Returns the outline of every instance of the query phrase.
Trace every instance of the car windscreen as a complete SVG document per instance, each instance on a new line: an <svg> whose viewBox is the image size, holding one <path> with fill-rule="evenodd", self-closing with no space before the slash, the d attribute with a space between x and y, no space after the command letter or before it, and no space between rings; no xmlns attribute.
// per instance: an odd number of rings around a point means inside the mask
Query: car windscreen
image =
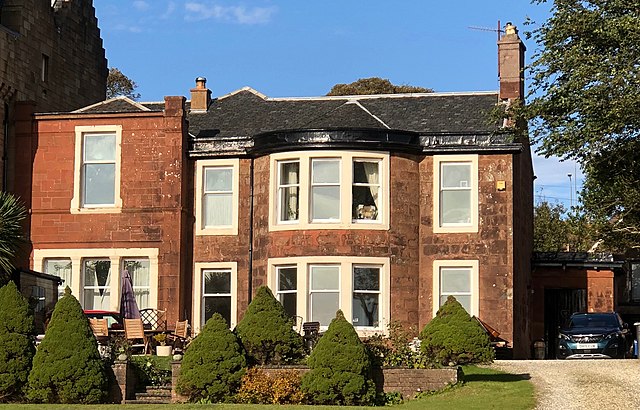
<svg viewBox="0 0 640 410"><path fill-rule="evenodd" d="M572 317L569 323L569 328L599 328L618 327L618 321L614 315L596 314L592 314L588 315L578 315Z"/></svg>

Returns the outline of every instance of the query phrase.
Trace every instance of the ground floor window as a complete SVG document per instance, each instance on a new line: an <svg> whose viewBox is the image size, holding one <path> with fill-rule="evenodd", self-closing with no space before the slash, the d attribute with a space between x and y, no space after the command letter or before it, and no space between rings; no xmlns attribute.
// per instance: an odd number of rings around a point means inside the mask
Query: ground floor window
<svg viewBox="0 0 640 410"><path fill-rule="evenodd" d="M51 275L58 276L62 280L62 284L58 288L58 298L61 298L64 294L65 289L67 286L71 287L72 281L72 263L70 258L48 258L44 260L43 267L43 272Z"/></svg>
<svg viewBox="0 0 640 410"><path fill-rule="evenodd" d="M237 262L196 262L194 268L194 288L197 293L194 297L193 304L194 332L198 333L209 319L216 313L219 313L227 322L232 330L237 324Z"/></svg>
<svg viewBox="0 0 640 410"><path fill-rule="evenodd" d="M324 330L336 315L336 311L340 309L359 332L375 331L385 332L390 313L389 258L337 257L315 257L275 258L269 260L269 284L289 315L301 317L305 322L318 321Z"/></svg>
<svg viewBox="0 0 640 410"><path fill-rule="evenodd" d="M449 296L453 296L465 309L469 314L477 316L479 312L478 277L479 264L477 260L438 260L434 262L433 275L433 292L434 296L433 313L434 317L439 308L444 304Z"/></svg>
<svg viewBox="0 0 640 410"><path fill-rule="evenodd" d="M65 287L69 286L73 295L77 297L84 309L118 311L119 307L122 288L122 276L125 269L129 272L139 309L157 308L158 264L158 248L111 248L105 249L34 249L34 270L40 271L60 277L64 282L59 289L59 298L63 296Z"/></svg>
<svg viewBox="0 0 640 410"><path fill-rule="evenodd" d="M218 313L226 320L227 324L231 323L231 269L217 270L211 270L207 269L202 272L203 276L202 283L203 283L202 296L202 325L216 313Z"/></svg>

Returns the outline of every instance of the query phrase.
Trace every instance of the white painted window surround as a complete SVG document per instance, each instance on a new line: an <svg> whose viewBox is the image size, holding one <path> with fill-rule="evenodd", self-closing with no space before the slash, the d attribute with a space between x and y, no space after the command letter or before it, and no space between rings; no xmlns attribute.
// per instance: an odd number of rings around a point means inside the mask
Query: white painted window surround
<svg viewBox="0 0 640 410"><path fill-rule="evenodd" d="M433 233L474 233L478 231L478 155L434 155L433 160L433 173L434 177L433 190Z"/></svg>

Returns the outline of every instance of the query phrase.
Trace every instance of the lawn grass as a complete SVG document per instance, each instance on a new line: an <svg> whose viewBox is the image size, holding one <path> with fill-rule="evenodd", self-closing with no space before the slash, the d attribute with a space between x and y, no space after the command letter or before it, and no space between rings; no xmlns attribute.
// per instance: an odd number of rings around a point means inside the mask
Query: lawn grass
<svg viewBox="0 0 640 410"><path fill-rule="evenodd" d="M472 366L464 366L465 382L461 385L450 388L444 391L428 395L416 400L410 400L400 405L391 407L398 410L439 409L497 409L526 410L533 409L535 405L534 390L532 384L527 380L520 376L508 374L491 369ZM190 410L200 409L233 410L245 409L250 410L308 410L312 408L321 410L368 409L381 409L385 407L309 406L257 405L232 405L228 404L210 405L183 404L178 405L127 405L126 410L165 410L171 408ZM46 405L46 409L79 409L100 410L115 409L117 405ZM10 404L0 406L0 410L33 410L44 407L41 405Z"/></svg>

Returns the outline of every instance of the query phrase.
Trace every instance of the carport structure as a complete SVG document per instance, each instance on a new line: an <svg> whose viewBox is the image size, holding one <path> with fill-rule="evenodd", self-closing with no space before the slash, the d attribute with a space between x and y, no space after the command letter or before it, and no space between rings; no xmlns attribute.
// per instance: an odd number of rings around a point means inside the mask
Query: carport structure
<svg viewBox="0 0 640 410"><path fill-rule="evenodd" d="M614 279L616 272L621 271L624 262L615 260L612 255L571 252L555 252L551 253L534 253L532 264L532 271L530 317L530 329L533 340L546 340L545 358L555 358L555 342L558 327L574 312L600 312L615 311L616 301Z"/></svg>

